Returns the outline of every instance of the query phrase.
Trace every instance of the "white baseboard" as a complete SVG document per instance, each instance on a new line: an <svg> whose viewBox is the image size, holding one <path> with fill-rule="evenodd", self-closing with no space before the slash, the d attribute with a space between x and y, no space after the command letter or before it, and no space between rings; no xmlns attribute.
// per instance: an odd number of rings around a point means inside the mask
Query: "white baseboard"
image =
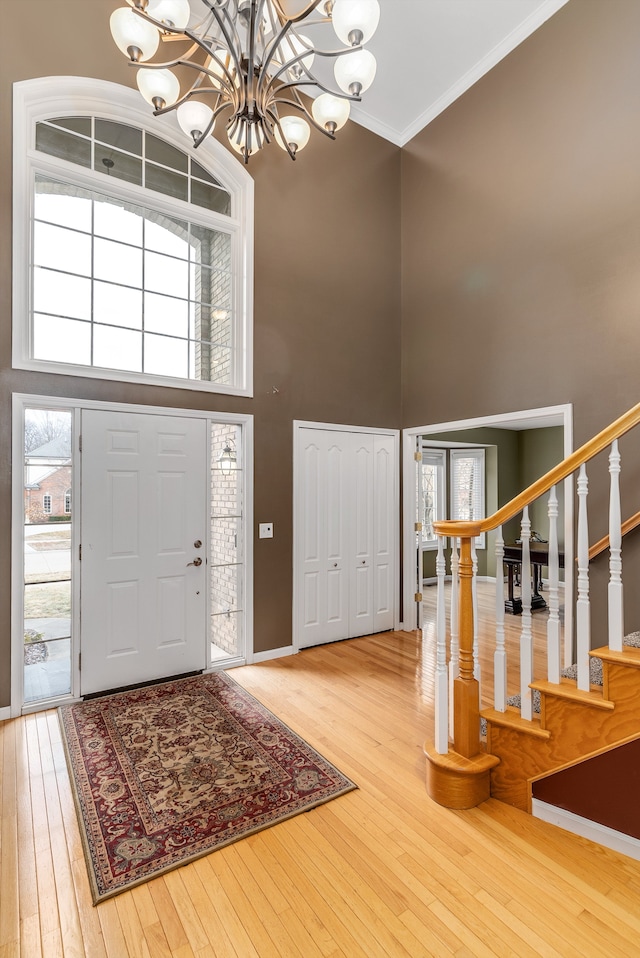
<svg viewBox="0 0 640 958"><path fill-rule="evenodd" d="M640 840L567 811L534 798L532 802L532 815L538 818L618 852L634 859L640 861Z"/></svg>
<svg viewBox="0 0 640 958"><path fill-rule="evenodd" d="M0 721L4 721L11 718L11 710L10 705L6 707L0 708Z"/></svg>
<svg viewBox="0 0 640 958"><path fill-rule="evenodd" d="M295 653L296 651L293 646L286 646L262 652L254 653L250 664L256 664L278 658L289 656Z"/></svg>

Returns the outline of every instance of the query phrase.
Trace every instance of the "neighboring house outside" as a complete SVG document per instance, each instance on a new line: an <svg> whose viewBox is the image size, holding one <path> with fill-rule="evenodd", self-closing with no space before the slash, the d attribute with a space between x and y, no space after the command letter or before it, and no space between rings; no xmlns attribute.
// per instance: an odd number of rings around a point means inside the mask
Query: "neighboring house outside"
<svg viewBox="0 0 640 958"><path fill-rule="evenodd" d="M52 519L71 518L71 446L69 437L59 437L27 453L25 459L24 514L26 524L43 523Z"/></svg>

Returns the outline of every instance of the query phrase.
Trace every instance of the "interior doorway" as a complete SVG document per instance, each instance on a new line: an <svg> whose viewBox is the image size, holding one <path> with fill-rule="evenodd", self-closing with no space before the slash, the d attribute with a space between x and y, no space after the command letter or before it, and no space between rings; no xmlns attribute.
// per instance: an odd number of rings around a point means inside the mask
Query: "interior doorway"
<svg viewBox="0 0 640 958"><path fill-rule="evenodd" d="M490 449L495 441L496 431L504 430L507 435L551 429L561 430L561 459L573 452L572 406L568 404L471 419L428 424L403 430L403 567L406 571L403 578L403 626L408 630L421 628L419 595L424 577L424 552L421 547L419 475L419 463L416 457L426 444L434 451L465 447ZM565 590L567 597L573 594L573 509L572 478L564 481L564 517L563 526L565 561ZM496 494L485 498L485 515L490 515L539 475L535 474L501 501ZM567 602L565 613L565 664L570 664L573 628L571 602ZM486 552L483 571L496 577L495 559L490 556L490 545ZM501 454L493 448L488 460L492 462ZM539 474L548 470L546 465ZM432 456L435 463L437 455Z"/></svg>

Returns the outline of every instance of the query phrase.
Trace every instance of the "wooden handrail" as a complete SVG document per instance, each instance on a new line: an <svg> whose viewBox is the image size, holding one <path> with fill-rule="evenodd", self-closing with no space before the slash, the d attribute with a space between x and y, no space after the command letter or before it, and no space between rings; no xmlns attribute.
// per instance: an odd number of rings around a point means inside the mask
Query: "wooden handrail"
<svg viewBox="0 0 640 958"><path fill-rule="evenodd" d="M589 548L589 561L606 550L609 546L610 542L609 535L606 535ZM623 523L621 527L621 533L623 537L640 525L640 512L637 512Z"/></svg>
<svg viewBox="0 0 640 958"><path fill-rule="evenodd" d="M451 750L447 751L445 760L441 754L427 748L427 786L430 796L440 803L455 808L468 808L478 804L490 796L490 778L480 737L479 708L479 683L473 672L473 625L472 570L470 575L472 539L482 533L496 528L520 513L535 500L565 479L631 429L640 423L640 402L612 423L491 516L478 521L444 520L433 522L437 535L460 538L459 601L459 672L453 681L453 761ZM587 562L586 524L579 521L578 555L581 559L578 566L578 613L588 616L588 600L581 606L581 583ZM578 495L582 510L586 499L586 477L581 470L582 482L578 479ZM525 531L523 563L529 562L527 535ZM531 688L529 673L524 673L522 696L527 691L524 684ZM527 655L533 660L530 629ZM617 529L621 517L617 508L613 528ZM527 640L525 620L521 642L526 646ZM640 513L627 523L640 524ZM528 600L522 614L530 617ZM588 623L582 634L588 637ZM610 456L610 470L617 475L618 470L612 469ZM584 542L579 536L582 527ZM621 611L621 586L620 582L620 617ZM623 630L620 619L620 638ZM619 463L616 445L615 454Z"/></svg>
<svg viewBox="0 0 640 958"><path fill-rule="evenodd" d="M584 463L605 449L613 442L640 423L640 402L565 459L491 516L479 521L440 520L433 523L433 528L438 535L456 537L475 537L482 532L493 530L518 514L527 506L558 483L569 476Z"/></svg>

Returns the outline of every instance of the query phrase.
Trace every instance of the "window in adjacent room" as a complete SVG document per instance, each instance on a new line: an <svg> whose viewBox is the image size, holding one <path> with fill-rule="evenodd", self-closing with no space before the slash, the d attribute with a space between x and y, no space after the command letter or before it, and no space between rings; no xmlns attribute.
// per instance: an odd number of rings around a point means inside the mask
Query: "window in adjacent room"
<svg viewBox="0 0 640 958"><path fill-rule="evenodd" d="M481 519L485 517L485 450L480 447L470 449L451 449L450 454L450 470L451 496L450 515L452 519L458 519L468 521ZM485 533L476 538L476 548L485 548Z"/></svg>
<svg viewBox="0 0 640 958"><path fill-rule="evenodd" d="M433 529L433 521L446 519L446 450L423 447L421 465L421 487L420 492L422 535L422 549L437 549L437 536Z"/></svg>

